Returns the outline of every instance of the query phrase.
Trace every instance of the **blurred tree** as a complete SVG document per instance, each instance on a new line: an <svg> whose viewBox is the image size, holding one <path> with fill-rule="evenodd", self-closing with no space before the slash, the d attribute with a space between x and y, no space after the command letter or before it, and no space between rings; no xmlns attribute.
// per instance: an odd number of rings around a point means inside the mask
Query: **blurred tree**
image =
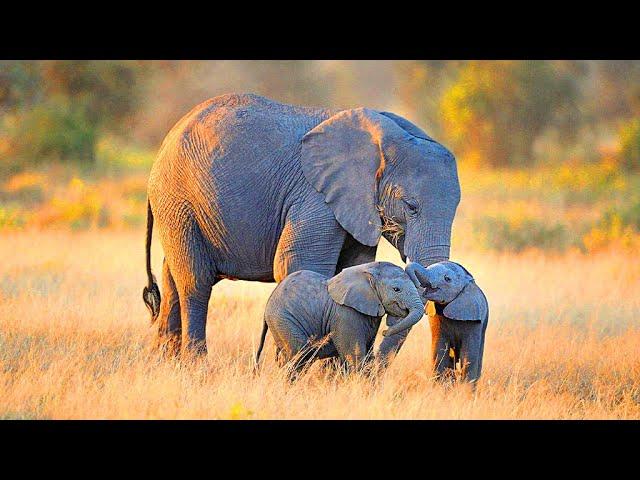
<svg viewBox="0 0 640 480"><path fill-rule="evenodd" d="M26 164L52 159L92 162L98 140L119 136L146 148L156 148L173 124L195 105L211 97L228 92L254 92L286 103L324 106L336 109L364 106L394 111L415 122L454 151L461 158L491 165L509 165L529 162L537 152L554 159L573 157L587 161L590 155L597 157L601 143L618 141L632 166L636 161L633 152L634 118L640 118L640 61L359 61L331 60L320 61L0 61L0 155L3 165L15 160Z"/></svg>
<svg viewBox="0 0 640 480"><path fill-rule="evenodd" d="M403 61L397 62L396 68L398 95L402 108L402 113L425 129L428 133L437 138L442 137L442 122L439 110L439 104L444 93L457 76L459 69L468 62L460 61L428 60L426 61Z"/></svg>
<svg viewBox="0 0 640 480"><path fill-rule="evenodd" d="M40 163L45 160L64 161L74 160L75 161L92 160L97 137L97 133L92 122L87 118L85 109L78 105L70 102L64 96L56 96L34 106L21 114L12 132L13 146L13 154L21 165Z"/></svg>
<svg viewBox="0 0 640 480"><path fill-rule="evenodd" d="M107 126L111 129L119 129L123 128L122 121L130 115L136 105L137 81L147 68L145 62L117 61L45 61L42 65L44 88L48 96L64 97L81 107L88 122L95 128Z"/></svg>
<svg viewBox="0 0 640 480"><path fill-rule="evenodd" d="M633 116L640 117L640 61L594 61L593 66L593 111L598 121L616 124L622 119L628 119Z"/></svg>
<svg viewBox="0 0 640 480"><path fill-rule="evenodd" d="M640 117L636 117L622 126L619 134L620 152L620 164L627 169L640 169Z"/></svg>
<svg viewBox="0 0 640 480"><path fill-rule="evenodd" d="M41 80L39 65L35 62L23 61L0 61L0 112L11 112L25 106L32 105L41 94L40 84Z"/></svg>
<svg viewBox="0 0 640 480"><path fill-rule="evenodd" d="M127 133L128 121L137 104L138 96L138 81L148 68L146 62L114 61L37 61L33 62L4 62L0 71L0 106L5 114L2 120L8 133L7 142L10 146L5 153L10 159L12 166L41 162L47 160L93 162L96 142L100 134L105 132L123 134Z"/></svg>
<svg viewBox="0 0 640 480"><path fill-rule="evenodd" d="M461 67L457 80L447 89L440 102L439 111L442 117L444 135L453 143L457 153L471 162L497 166L523 164L532 160L534 142L546 129L555 128L566 142L576 135L575 123L579 116L578 103L580 96L576 75L567 71L566 65L540 61L472 61Z"/></svg>

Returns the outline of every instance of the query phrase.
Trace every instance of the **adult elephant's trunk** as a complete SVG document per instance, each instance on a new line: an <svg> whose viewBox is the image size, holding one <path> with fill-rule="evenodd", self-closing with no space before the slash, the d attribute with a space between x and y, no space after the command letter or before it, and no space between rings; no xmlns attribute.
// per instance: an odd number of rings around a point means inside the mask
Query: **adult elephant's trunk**
<svg viewBox="0 0 640 480"><path fill-rule="evenodd" d="M407 268L407 272L416 286L422 286L417 282L415 273L417 269L409 267L413 262L425 268L434 263L449 259L451 238L451 226L452 220L442 218L430 221L426 228L408 229L407 236L405 240L404 249L406 256Z"/></svg>
<svg viewBox="0 0 640 480"><path fill-rule="evenodd" d="M387 337L388 336L394 335L412 327L414 325L423 317L424 313L424 305L418 295L409 310L409 314L402 320L396 324L390 327L383 332L383 336Z"/></svg>
<svg viewBox="0 0 640 480"><path fill-rule="evenodd" d="M432 264L441 261L448 260L450 253L450 246L447 242L447 244L435 245L425 249L422 255L420 260L416 259L417 262L418 260L425 268ZM443 241L447 241L450 239L444 239Z"/></svg>

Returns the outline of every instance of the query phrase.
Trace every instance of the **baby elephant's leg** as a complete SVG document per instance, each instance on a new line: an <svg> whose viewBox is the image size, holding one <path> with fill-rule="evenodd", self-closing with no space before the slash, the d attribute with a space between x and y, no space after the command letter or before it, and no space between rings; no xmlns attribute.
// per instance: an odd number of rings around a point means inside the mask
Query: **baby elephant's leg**
<svg viewBox="0 0 640 480"><path fill-rule="evenodd" d="M485 338L488 321L488 319L487 319L482 323L481 334L480 348L479 353L478 370L477 374L479 379L482 372L483 357L484 353L484 348Z"/></svg>
<svg viewBox="0 0 640 480"><path fill-rule="evenodd" d="M462 376L464 380L475 383L480 377L482 363L483 337L484 335L482 322L477 322L465 322L463 335L461 339L460 354L460 358L462 369Z"/></svg>
<svg viewBox="0 0 640 480"><path fill-rule="evenodd" d="M299 373L303 371L307 367L316 359L317 349L311 340L307 340L304 342L297 342L296 347L296 351L289 360L290 364L291 380L295 379Z"/></svg>
<svg viewBox="0 0 640 480"><path fill-rule="evenodd" d="M437 380L442 380L447 379L453 376L454 362L454 358L451 357L450 352L453 347L453 342L450 333L444 323L445 319L438 315L430 317L430 322L432 337L432 354L433 370Z"/></svg>
<svg viewBox="0 0 640 480"><path fill-rule="evenodd" d="M270 323L270 328L277 346L276 349L276 361L279 367L288 365L290 369L292 379L314 358L315 350L312 345L309 337L305 331L288 319L278 318Z"/></svg>
<svg viewBox="0 0 640 480"><path fill-rule="evenodd" d="M376 355L382 367L387 367L399 352L406 340L412 328L408 328L408 329L393 335L384 338L380 344ZM387 321L386 319L387 326L392 326L398 323L403 318L387 315Z"/></svg>

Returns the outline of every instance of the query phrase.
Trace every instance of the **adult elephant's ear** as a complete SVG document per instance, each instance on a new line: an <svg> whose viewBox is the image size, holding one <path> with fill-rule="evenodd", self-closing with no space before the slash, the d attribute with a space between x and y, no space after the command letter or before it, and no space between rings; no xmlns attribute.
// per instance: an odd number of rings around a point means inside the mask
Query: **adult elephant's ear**
<svg viewBox="0 0 640 480"><path fill-rule="evenodd" d="M390 112L383 111L379 113L391 119L403 129L413 136L419 138L430 141L435 142L432 138L427 135L424 131L417 126L411 122L402 117Z"/></svg>
<svg viewBox="0 0 640 480"><path fill-rule="evenodd" d="M374 288L375 279L379 274L378 270L370 264L363 264L344 269L341 273L327 280L327 285L329 294L336 303L350 307L366 315L373 316L384 316L385 310Z"/></svg>
<svg viewBox="0 0 640 480"><path fill-rule="evenodd" d="M471 281L455 299L444 308L443 313L445 317L461 321L485 321L488 316L488 302L482 290L476 285L475 281Z"/></svg>
<svg viewBox="0 0 640 480"><path fill-rule="evenodd" d="M361 108L342 111L321 123L305 135L302 140L301 163L304 175L308 182L324 196L324 200L330 206L339 224L359 242L369 246L377 245L381 232L381 222L379 213L376 207L376 175L382 174L385 164L383 144L385 138L402 135L402 131L394 121L372 110Z"/></svg>

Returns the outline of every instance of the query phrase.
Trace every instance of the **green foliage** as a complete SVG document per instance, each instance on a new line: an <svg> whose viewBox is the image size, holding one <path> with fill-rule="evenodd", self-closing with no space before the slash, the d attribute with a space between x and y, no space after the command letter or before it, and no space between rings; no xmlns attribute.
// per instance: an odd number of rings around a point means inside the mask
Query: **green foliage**
<svg viewBox="0 0 640 480"><path fill-rule="evenodd" d="M608 227L619 221L623 227L627 227L628 225L640 233L640 198L636 198L621 206L615 206L608 209L604 212L599 224L601 226Z"/></svg>
<svg viewBox="0 0 640 480"><path fill-rule="evenodd" d="M48 95L61 96L71 99L82 109L87 122L95 127L108 126L113 130L117 129L122 119L127 117L134 110L137 90L136 86L137 74L142 72L145 67L142 63L119 61L48 61L42 63L42 70L45 83L44 88Z"/></svg>
<svg viewBox="0 0 640 480"><path fill-rule="evenodd" d="M598 123L611 123L615 125L621 119L640 116L640 63L636 60L620 60L616 61L594 61L594 73L597 81L593 82L593 89L589 98L591 100L587 106L590 111L590 116Z"/></svg>
<svg viewBox="0 0 640 480"><path fill-rule="evenodd" d="M585 234L582 239L582 246L588 251L594 251L614 244L636 251L640 248L640 198L636 198L621 205L611 207L604 212Z"/></svg>
<svg viewBox="0 0 640 480"><path fill-rule="evenodd" d="M41 78L39 67L37 63L25 61L0 61L0 111L4 110L11 111L20 108L25 105L30 105L38 100L40 90Z"/></svg>
<svg viewBox="0 0 640 480"><path fill-rule="evenodd" d="M627 169L640 169L640 117L637 117L628 122L621 128L619 138L621 151L620 152L620 164Z"/></svg>
<svg viewBox="0 0 640 480"><path fill-rule="evenodd" d="M599 161L598 145L615 133L618 124L640 116L640 61L411 61L357 62L347 61L80 61L0 61L0 165L22 167L45 160L75 161L94 169L99 159L99 139L123 138L118 144L134 143L155 150L171 125L196 104L209 97L232 91L259 93L287 103L325 106L335 109L362 106L395 111L410 118L452 149L459 158L475 164L498 166L530 165L532 161L545 159L552 165L574 158L584 162ZM626 125L620 135L626 167L633 168L638 164L638 122ZM50 139L38 138L49 131L42 125L56 123Z"/></svg>
<svg viewBox="0 0 640 480"><path fill-rule="evenodd" d="M148 172L152 164L155 157L155 152L122 141L114 137L105 137L100 139L96 146L96 152L95 169L98 174L107 175L119 175L128 172L139 170L139 171Z"/></svg>
<svg viewBox="0 0 640 480"><path fill-rule="evenodd" d="M47 161L63 161L92 162L94 158L94 150L97 134L95 126L87 120L86 112L81 103L73 103L62 97L55 97L20 113L10 134L11 154L20 165L38 164Z"/></svg>
<svg viewBox="0 0 640 480"><path fill-rule="evenodd" d="M485 217L478 218L473 223L474 233L483 247L498 250L520 251L533 247L545 250L563 250L569 245L570 239L566 227L560 223L549 223L546 219L528 218L515 220L505 216L495 217Z"/></svg>
<svg viewBox="0 0 640 480"><path fill-rule="evenodd" d="M535 142L545 130L552 128L559 132L565 141L576 133L572 127L578 115L577 101L579 92L575 77L551 62L529 61L475 61L467 64L460 69L458 80L444 93L440 103L440 109L443 119L444 132L460 154L471 158L475 163L499 166L524 164L533 158L533 147Z"/></svg>
<svg viewBox="0 0 640 480"><path fill-rule="evenodd" d="M406 110L409 117L425 128L428 133L436 138L441 138L443 134L443 128L439 105L442 97L459 75L459 69L464 66L465 62L459 61L431 60L427 61L419 61L399 62L395 69L398 79L398 94L402 107Z"/></svg>
<svg viewBox="0 0 640 480"><path fill-rule="evenodd" d="M76 162L90 165L94 164L97 139L106 132L121 134L126 134L129 120L137 105L138 93L137 78L148 69L144 63L113 61L38 61L34 62L3 62L0 66L0 125L4 125L4 132L0 131L0 159L5 170L22 169L30 165L53 161Z"/></svg>
<svg viewBox="0 0 640 480"><path fill-rule="evenodd" d="M21 228L25 224L25 220L21 213L19 208L15 208L10 205L0 205L0 229L6 229Z"/></svg>

